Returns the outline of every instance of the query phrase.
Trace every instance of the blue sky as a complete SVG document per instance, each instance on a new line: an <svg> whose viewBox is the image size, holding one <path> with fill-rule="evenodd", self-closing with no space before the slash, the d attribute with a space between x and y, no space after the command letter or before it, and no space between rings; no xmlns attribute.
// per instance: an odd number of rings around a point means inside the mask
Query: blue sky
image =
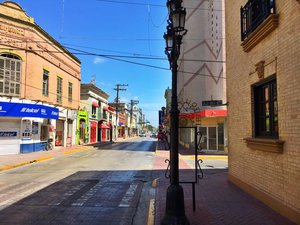
<svg viewBox="0 0 300 225"><path fill-rule="evenodd" d="M91 53L108 56L113 55L121 56L119 59L165 68L169 68L167 60L128 58L129 57L157 57L166 59L164 52L165 43L162 37L166 26L167 10L165 6L165 1L157 0L44 0L17 0L16 2L25 10L28 15L34 18L35 22L53 37L72 52L77 49ZM165 105L164 92L167 87L171 85L171 75L170 71L153 68L115 60L109 58L92 55L76 55L81 61L81 74L83 83L90 83L95 77L97 86L110 95L109 101L114 101L117 92L113 90L116 84L128 84L127 91L120 92L120 96L121 102L130 102L130 100L139 100L139 107L142 108L147 120L154 126L158 126L158 110Z"/></svg>

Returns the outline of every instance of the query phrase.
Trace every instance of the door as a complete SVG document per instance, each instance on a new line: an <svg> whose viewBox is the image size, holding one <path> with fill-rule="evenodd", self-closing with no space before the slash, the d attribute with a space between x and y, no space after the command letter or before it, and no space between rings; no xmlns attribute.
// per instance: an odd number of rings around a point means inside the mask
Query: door
<svg viewBox="0 0 300 225"><path fill-rule="evenodd" d="M15 154L19 154L20 152L20 120L8 119L0 119L0 155Z"/></svg>
<svg viewBox="0 0 300 225"><path fill-rule="evenodd" d="M102 141L106 141L106 129L104 128L101 129L102 133Z"/></svg>
<svg viewBox="0 0 300 225"><path fill-rule="evenodd" d="M91 135L90 138L91 143L92 143L96 142L96 138L97 130L96 132L97 126L97 122L91 122L90 135Z"/></svg>
<svg viewBox="0 0 300 225"><path fill-rule="evenodd" d="M198 130L199 130L201 134L200 145L201 149L206 150L218 150L218 127L216 126L210 126L208 127L199 127Z"/></svg>
<svg viewBox="0 0 300 225"><path fill-rule="evenodd" d="M208 127L208 150L217 150L217 127Z"/></svg>

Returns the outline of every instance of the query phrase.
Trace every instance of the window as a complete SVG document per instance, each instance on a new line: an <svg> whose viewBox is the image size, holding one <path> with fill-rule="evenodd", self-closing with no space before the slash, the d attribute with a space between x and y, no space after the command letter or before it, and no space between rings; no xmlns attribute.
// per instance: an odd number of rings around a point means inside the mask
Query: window
<svg viewBox="0 0 300 225"><path fill-rule="evenodd" d="M96 107L94 106L92 106L92 117L96 117Z"/></svg>
<svg viewBox="0 0 300 225"><path fill-rule="evenodd" d="M275 0L249 0L243 8L242 6L240 10L241 16L241 38L243 42L261 23L271 14L275 14Z"/></svg>
<svg viewBox="0 0 300 225"><path fill-rule="evenodd" d="M70 81L68 84L68 101L71 102L72 102L72 89L73 85Z"/></svg>
<svg viewBox="0 0 300 225"><path fill-rule="evenodd" d="M62 83L63 79L61 77L57 77L57 103L62 103Z"/></svg>
<svg viewBox="0 0 300 225"><path fill-rule="evenodd" d="M0 95L15 96L20 96L21 72L21 60L17 57L13 55L6 54L2 54L0 57Z"/></svg>
<svg viewBox="0 0 300 225"><path fill-rule="evenodd" d="M44 69L43 70L43 89L42 91L44 96L48 96L49 92L49 71L48 71Z"/></svg>
<svg viewBox="0 0 300 225"><path fill-rule="evenodd" d="M254 124L255 130L255 137L274 138L278 138L278 115L277 100L277 96L276 79L272 79L264 83L257 85L253 87L254 99L254 114L255 126Z"/></svg>

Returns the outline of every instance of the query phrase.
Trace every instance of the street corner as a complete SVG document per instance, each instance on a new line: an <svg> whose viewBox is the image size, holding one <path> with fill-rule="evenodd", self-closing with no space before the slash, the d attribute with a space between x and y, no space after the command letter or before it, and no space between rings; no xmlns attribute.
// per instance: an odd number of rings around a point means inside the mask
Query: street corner
<svg viewBox="0 0 300 225"><path fill-rule="evenodd" d="M226 155L198 155L198 159L213 160L228 160L228 156ZM180 154L180 157L184 159L195 159L195 155L184 155Z"/></svg>

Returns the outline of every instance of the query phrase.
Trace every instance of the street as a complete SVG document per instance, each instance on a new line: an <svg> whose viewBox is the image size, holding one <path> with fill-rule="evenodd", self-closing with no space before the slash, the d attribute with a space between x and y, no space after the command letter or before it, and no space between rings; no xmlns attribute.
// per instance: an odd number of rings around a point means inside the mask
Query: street
<svg viewBox="0 0 300 225"><path fill-rule="evenodd" d="M96 146L86 151L53 159L45 162L25 166L0 173L0 205L2 210L0 214L0 224L30 224L34 225L49 224L147 224L147 212L149 197L154 198L154 192L151 187L152 163L154 157L155 145L154 139L148 138L136 138L122 142L109 144L100 148Z"/></svg>

